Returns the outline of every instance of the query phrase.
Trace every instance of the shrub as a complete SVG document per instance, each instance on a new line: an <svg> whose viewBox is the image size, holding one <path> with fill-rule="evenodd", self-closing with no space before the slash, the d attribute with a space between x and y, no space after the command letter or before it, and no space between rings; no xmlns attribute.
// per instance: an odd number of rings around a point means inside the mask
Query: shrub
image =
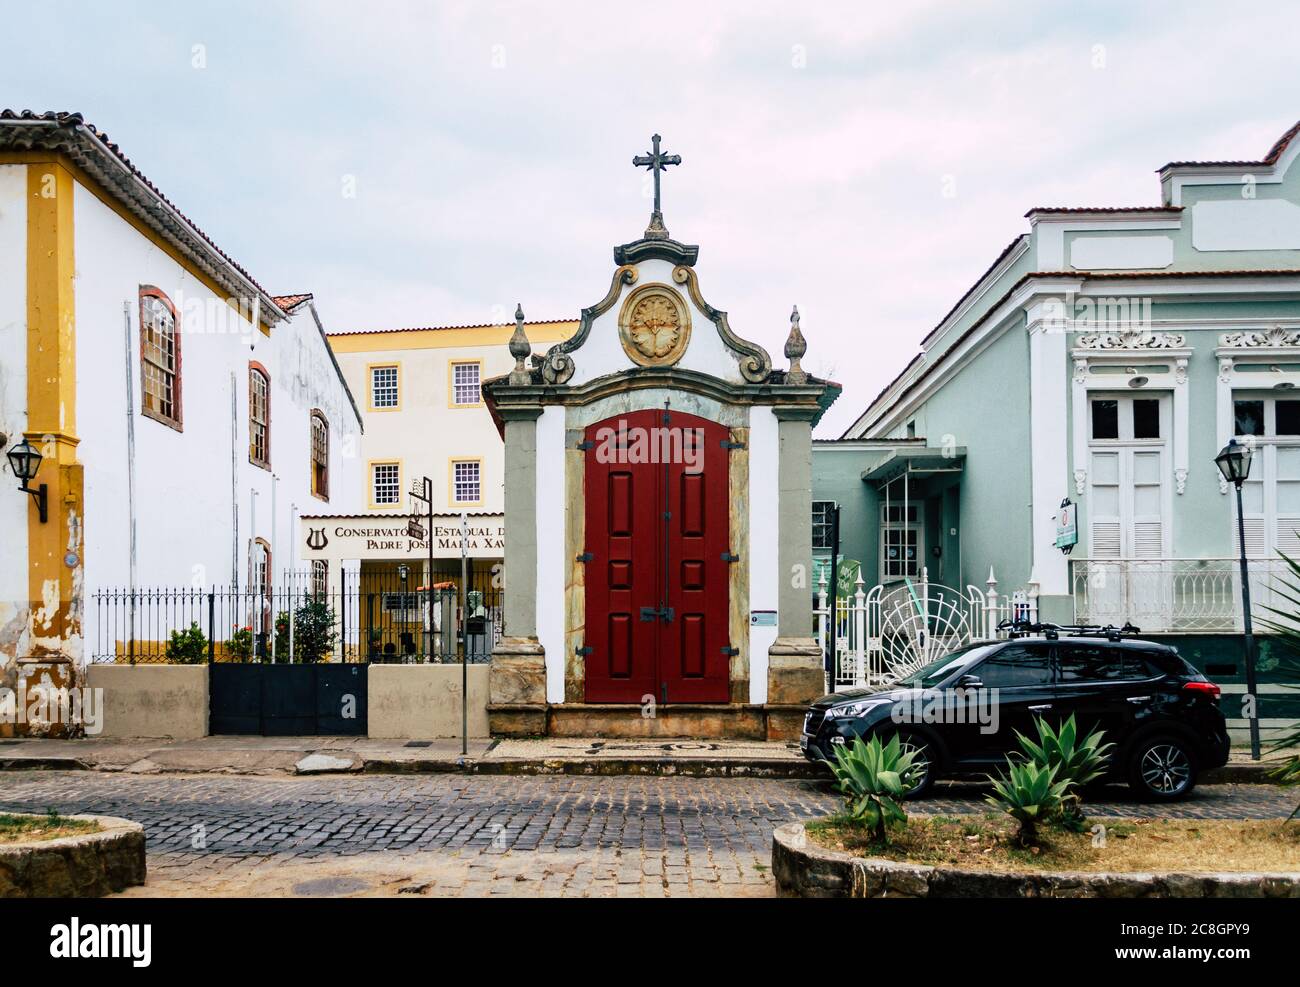
<svg viewBox="0 0 1300 987"><path fill-rule="evenodd" d="M888 826L906 824L907 816L900 804L913 782L915 752L902 752L898 736L894 735L884 746L878 736L865 743L857 737L852 744L839 747L830 766L837 781L837 788L846 799L846 814L849 818L870 828L874 839L883 843L888 841Z"/></svg>
<svg viewBox="0 0 1300 987"><path fill-rule="evenodd" d="M1077 831L1086 830L1086 819L1082 810L1082 788L1103 775L1108 754L1114 745L1110 743L1102 744L1103 731L1095 730L1079 741L1074 717L1072 713L1056 731L1041 716L1033 719L1039 739L1036 743L1017 731L1016 735L1020 746L1030 761L1041 766L1055 769L1055 779L1067 785L1058 817L1067 828Z"/></svg>
<svg viewBox="0 0 1300 987"><path fill-rule="evenodd" d="M302 663L318 663L331 654L337 637L334 627L336 617L332 608L321 600L310 600L300 605L293 613L293 660ZM276 616L273 661L289 661L289 612L282 611Z"/></svg>
<svg viewBox="0 0 1300 987"><path fill-rule="evenodd" d="M198 624L195 620L184 631L172 631L166 649L166 658L169 662L181 664L197 664L207 661L208 641Z"/></svg>
<svg viewBox="0 0 1300 987"><path fill-rule="evenodd" d="M231 638L225 642L225 650L228 656L241 663L247 662L251 657L253 652L253 641L252 628L248 626L237 626L233 630Z"/></svg>
<svg viewBox="0 0 1300 987"><path fill-rule="evenodd" d="M989 776L994 794L987 796L986 801L995 808L1008 814L1018 822L1017 843L1022 847L1032 847L1038 844L1038 824L1052 818L1060 809L1070 783L1056 780L1057 769L1034 762L1017 762L1008 757L1006 773L995 777Z"/></svg>

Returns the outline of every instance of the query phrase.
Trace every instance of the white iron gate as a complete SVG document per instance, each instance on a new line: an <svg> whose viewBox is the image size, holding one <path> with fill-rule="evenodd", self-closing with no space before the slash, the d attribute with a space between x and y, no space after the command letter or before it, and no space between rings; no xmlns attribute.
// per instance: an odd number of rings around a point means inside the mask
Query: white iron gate
<svg viewBox="0 0 1300 987"><path fill-rule="evenodd" d="M866 589L859 573L854 594L837 600L835 619L830 621L828 588L823 575L816 601L817 629L823 652L835 641L831 688L886 685L911 673L950 652L973 641L1003 637L997 626L1004 620L1037 621L1037 586L1000 596L992 568L985 589L970 585L963 591L929 581L927 569L922 569L918 580L907 579Z"/></svg>

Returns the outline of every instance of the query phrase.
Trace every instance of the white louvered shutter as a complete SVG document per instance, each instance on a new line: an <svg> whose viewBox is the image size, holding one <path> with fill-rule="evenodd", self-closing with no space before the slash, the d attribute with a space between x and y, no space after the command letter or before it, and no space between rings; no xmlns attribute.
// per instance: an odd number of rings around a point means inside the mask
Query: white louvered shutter
<svg viewBox="0 0 1300 987"><path fill-rule="evenodd" d="M1120 455L1118 451L1095 451L1091 453L1090 472L1090 489L1087 507L1090 529L1090 556L1094 559L1119 559L1122 555L1121 533L1122 527L1120 499Z"/></svg>
<svg viewBox="0 0 1300 987"><path fill-rule="evenodd" d="M1132 519L1132 557L1138 559L1161 559L1163 554L1162 480L1163 454L1160 450L1131 450L1129 466L1131 471Z"/></svg>

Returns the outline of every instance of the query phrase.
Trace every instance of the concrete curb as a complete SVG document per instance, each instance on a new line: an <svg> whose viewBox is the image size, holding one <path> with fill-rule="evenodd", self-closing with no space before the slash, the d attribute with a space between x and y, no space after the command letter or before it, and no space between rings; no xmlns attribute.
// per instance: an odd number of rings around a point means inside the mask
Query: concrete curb
<svg viewBox="0 0 1300 987"><path fill-rule="evenodd" d="M478 775L674 776L681 777L736 777L786 779L804 779L822 776L823 772L810 762L801 763L782 759L749 760L721 758L707 759L657 758L577 758L443 759L363 759L362 771L366 773L406 774L428 772L457 772Z"/></svg>
<svg viewBox="0 0 1300 987"><path fill-rule="evenodd" d="M778 895L786 897L837 898L1275 898L1300 898L1300 873L1158 872L1121 872L1015 871L1003 872L966 870L863 857L819 847L807 836L804 822L781 825L773 833L772 868Z"/></svg>
<svg viewBox="0 0 1300 987"><path fill-rule="evenodd" d="M65 818L97 821L101 827L100 831L37 842L0 844L0 898L98 897L146 882L145 834L141 824L117 817L86 815L73 815Z"/></svg>
<svg viewBox="0 0 1300 987"><path fill-rule="evenodd" d="M35 756L31 757L10 757L0 758L0 772L7 771L38 770L62 771L77 770L97 770L94 765L78 758L62 756Z"/></svg>

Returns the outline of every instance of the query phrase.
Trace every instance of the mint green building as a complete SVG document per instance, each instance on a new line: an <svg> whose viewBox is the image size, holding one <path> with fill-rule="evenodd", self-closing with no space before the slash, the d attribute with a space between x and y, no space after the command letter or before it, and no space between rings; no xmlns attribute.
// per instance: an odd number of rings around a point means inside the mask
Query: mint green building
<svg viewBox="0 0 1300 987"><path fill-rule="evenodd" d="M841 439L814 444L814 555L829 557L827 508L840 506L840 555L861 561L865 588L924 577L959 594L988 587L991 569L1002 597L1019 589L1035 600L1040 618L1057 622L1134 623L1148 636L1170 639L1228 691L1241 691L1242 657L1235 500L1212 460L1232 436L1254 444L1255 456L1245 495L1246 544L1256 605L1276 602L1277 551L1300 552L1300 129L1297 123L1259 161L1173 162L1159 169L1160 203L1147 208L1034 208L1027 215L1030 230L1014 240L921 343L921 351L868 406ZM1264 731L1294 714L1277 682L1278 657L1265 638L1260 651ZM1063 509L1074 514L1078 542L1067 555L1058 545Z"/></svg>

